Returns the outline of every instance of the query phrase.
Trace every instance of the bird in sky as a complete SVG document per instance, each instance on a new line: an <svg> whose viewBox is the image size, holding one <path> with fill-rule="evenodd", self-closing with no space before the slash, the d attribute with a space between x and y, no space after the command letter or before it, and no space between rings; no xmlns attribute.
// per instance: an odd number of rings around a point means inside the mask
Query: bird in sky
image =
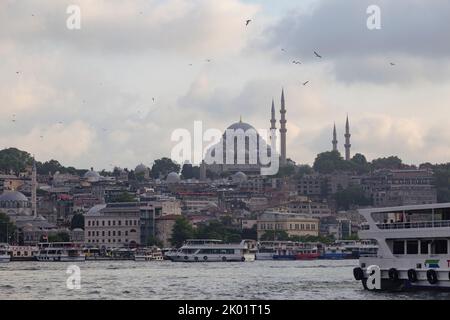
<svg viewBox="0 0 450 320"><path fill-rule="evenodd" d="M293 60L292 63L295 64L303 64L299 61Z"/></svg>
<svg viewBox="0 0 450 320"><path fill-rule="evenodd" d="M248 24L253 20L249 19L247 20L246 21L246 26L250 25Z"/></svg>
<svg viewBox="0 0 450 320"><path fill-rule="evenodd" d="M304 81L303 86L304 86L309 83L309 80L305 82Z"/></svg>
<svg viewBox="0 0 450 320"><path fill-rule="evenodd" d="M18 71L16 71L16 74L20 74L20 72Z"/></svg>
<svg viewBox="0 0 450 320"><path fill-rule="evenodd" d="M193 66L192 62L191 64L190 62L189 66Z"/></svg>
<svg viewBox="0 0 450 320"><path fill-rule="evenodd" d="M285 52L287 51L283 48L281 48L281 51Z"/></svg>
<svg viewBox="0 0 450 320"><path fill-rule="evenodd" d="M319 58L322 58L321 54L320 56L315 50L314 52L315 56Z"/></svg>
<svg viewBox="0 0 450 320"><path fill-rule="evenodd" d="M153 97L152 96L152 101L155 102L155 98Z"/></svg>
<svg viewBox="0 0 450 320"><path fill-rule="evenodd" d="M42 139L45 137L42 135L39 137Z"/></svg>
<svg viewBox="0 0 450 320"><path fill-rule="evenodd" d="M391 62L390 63L391 66L395 66L395 63Z"/></svg>
<svg viewBox="0 0 450 320"><path fill-rule="evenodd" d="M210 59L206 59L206 62L211 62L211 60Z"/></svg>

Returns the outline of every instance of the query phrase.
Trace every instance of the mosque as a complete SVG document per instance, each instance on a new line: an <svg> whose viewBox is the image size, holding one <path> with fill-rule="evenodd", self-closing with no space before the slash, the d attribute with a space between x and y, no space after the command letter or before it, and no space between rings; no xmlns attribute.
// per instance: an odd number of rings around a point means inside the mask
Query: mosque
<svg viewBox="0 0 450 320"><path fill-rule="evenodd" d="M226 173L234 174L239 173L243 173L247 175L259 175L263 165L260 158L260 150L267 150L265 154L270 158L272 150L267 142L259 136L256 129L251 125L241 120L229 126L223 135L221 141L217 144L211 147L206 153L205 159L200 166L201 179L205 179L207 169L217 174ZM280 153L278 154L280 167L287 165L286 148L286 136L287 132L286 123L286 110L284 90L282 90L281 97L280 120ZM234 157L232 160L226 158L227 145L226 134L229 129L236 133L240 129L244 133L253 130L256 132L256 145L252 145L246 135L244 143L238 143L236 136L231 145ZM274 101L272 100L270 127L271 130L276 130L275 105ZM222 149L223 162L219 163L213 162L210 159L214 158L216 150ZM255 153L256 147L256 159L252 160L252 153ZM239 151L244 156L238 161ZM277 140L274 144L277 145Z"/></svg>

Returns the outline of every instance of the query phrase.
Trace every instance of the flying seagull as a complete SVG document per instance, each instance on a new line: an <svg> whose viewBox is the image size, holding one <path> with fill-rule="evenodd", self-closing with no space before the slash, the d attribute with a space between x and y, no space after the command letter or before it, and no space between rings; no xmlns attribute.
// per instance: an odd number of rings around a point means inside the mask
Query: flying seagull
<svg viewBox="0 0 450 320"><path fill-rule="evenodd" d="M293 60L292 63L297 64L303 64L299 61Z"/></svg>
<svg viewBox="0 0 450 320"><path fill-rule="evenodd" d="M206 62L211 62L211 60L210 59L206 59Z"/></svg>
<svg viewBox="0 0 450 320"><path fill-rule="evenodd" d="M152 96L152 101L155 102L155 98L153 97Z"/></svg>
<svg viewBox="0 0 450 320"><path fill-rule="evenodd" d="M285 52L287 51L283 48L281 48L281 51Z"/></svg>
<svg viewBox="0 0 450 320"><path fill-rule="evenodd" d="M319 58L322 58L321 54L320 56L315 50L314 52L315 56Z"/></svg>
<svg viewBox="0 0 450 320"><path fill-rule="evenodd" d="M249 19L247 20L246 21L246 26L250 25L248 24L253 20Z"/></svg>
<svg viewBox="0 0 450 320"><path fill-rule="evenodd" d="M391 66L395 66L395 63L391 62L390 63Z"/></svg>
<svg viewBox="0 0 450 320"><path fill-rule="evenodd" d="M309 83L309 80L305 82L304 81L303 86L304 86Z"/></svg>

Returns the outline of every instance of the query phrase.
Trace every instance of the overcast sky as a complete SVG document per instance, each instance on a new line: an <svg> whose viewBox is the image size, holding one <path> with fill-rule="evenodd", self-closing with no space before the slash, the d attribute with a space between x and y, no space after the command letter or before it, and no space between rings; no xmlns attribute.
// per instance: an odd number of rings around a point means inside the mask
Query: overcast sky
<svg viewBox="0 0 450 320"><path fill-rule="evenodd" d="M450 2L445 0L280 0L1 0L0 5L0 148L16 147L33 153L40 162L55 158L65 165L83 168L110 169L114 166L133 168L140 163L151 164L154 159L169 155L176 142L170 142L171 132L179 127L193 131L194 120L202 120L204 128L224 129L241 117L258 129L269 129L271 101L274 97L278 111L282 86L286 93L288 156L298 163L313 163L316 154L331 149L333 121L337 124L339 147L343 153L345 116L349 114L352 137L352 153L364 153L369 159L396 154L407 163L450 162ZM67 7L75 3L81 7L81 30L70 30L66 27ZM366 9L373 3L381 8L381 30L368 30ZM323 58L315 58L314 51L319 52ZM302 65L292 64L293 60L300 60ZM253 21L245 26L247 18Z"/></svg>

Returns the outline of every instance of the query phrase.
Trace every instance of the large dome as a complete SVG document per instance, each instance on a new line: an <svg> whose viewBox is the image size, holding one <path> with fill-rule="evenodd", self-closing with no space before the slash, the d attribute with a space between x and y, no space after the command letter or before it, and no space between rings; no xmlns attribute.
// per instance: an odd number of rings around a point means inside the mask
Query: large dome
<svg viewBox="0 0 450 320"><path fill-rule="evenodd" d="M246 130L252 129L256 131L256 129L254 127L247 123L240 121L241 122L237 122L229 126L227 129L235 130L242 129L244 131L248 131Z"/></svg>
<svg viewBox="0 0 450 320"><path fill-rule="evenodd" d="M6 191L1 195L0 196L0 202L11 201L28 201L28 199L25 195L20 192L16 191Z"/></svg>

